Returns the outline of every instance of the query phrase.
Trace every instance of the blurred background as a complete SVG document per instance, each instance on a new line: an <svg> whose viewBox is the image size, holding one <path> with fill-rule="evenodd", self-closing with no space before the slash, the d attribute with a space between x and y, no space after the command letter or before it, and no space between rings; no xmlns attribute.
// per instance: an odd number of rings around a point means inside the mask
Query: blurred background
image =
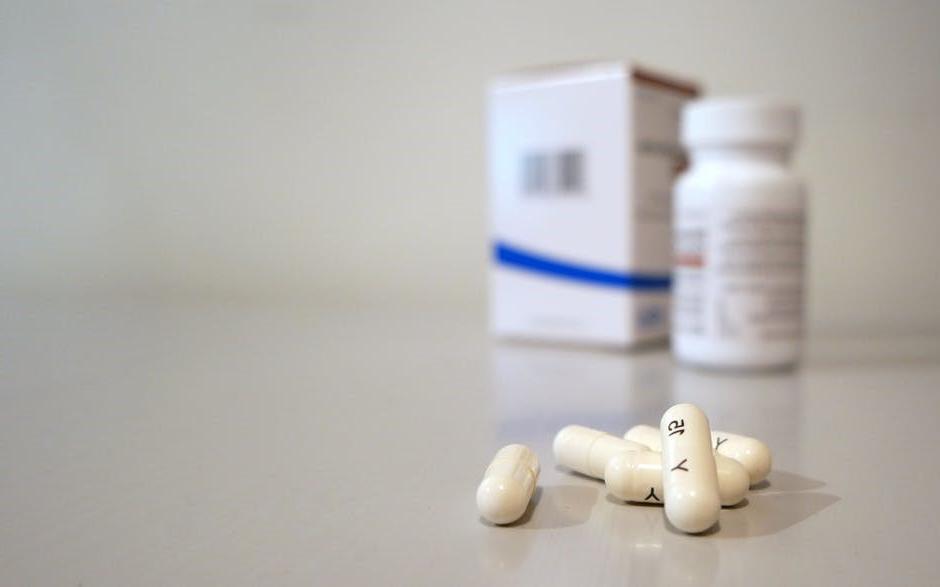
<svg viewBox="0 0 940 587"><path fill-rule="evenodd" d="M806 134L797 152L796 167L811 183L809 310L812 333L940 333L940 163L940 2L824 2L802 3L708 2L512 3L452 2L20 2L4 0L0 13L0 295L56 298L125 296L284 301L307 304L390 304L457 307L484 314L488 252L484 150L484 84L493 73L529 65L596 58L628 58L699 80L708 94L771 93L794 99L805 107Z"/></svg>

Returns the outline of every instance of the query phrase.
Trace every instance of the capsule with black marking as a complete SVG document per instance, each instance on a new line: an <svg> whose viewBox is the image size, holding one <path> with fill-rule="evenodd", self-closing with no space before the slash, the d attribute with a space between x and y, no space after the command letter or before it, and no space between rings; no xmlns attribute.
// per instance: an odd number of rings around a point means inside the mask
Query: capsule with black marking
<svg viewBox="0 0 940 587"><path fill-rule="evenodd" d="M721 504L715 459L712 447L708 420L702 410L692 404L684 403L668 408L661 420L663 498L666 517L673 526L687 533L701 533L712 527L718 520Z"/></svg>
<svg viewBox="0 0 940 587"><path fill-rule="evenodd" d="M625 501L646 503L663 504L663 484L662 457L660 453L651 451L619 453L609 460L605 470L605 481L608 492L614 497ZM715 459L716 464L721 505L728 507L739 504L746 496L749 484L749 478L747 472L737 461L716 454Z"/></svg>
<svg viewBox="0 0 940 587"><path fill-rule="evenodd" d="M772 466L771 452L766 444L757 439L737 434L713 430L711 433L712 445L718 454L733 459L741 464L747 472L752 486L764 480L768 475ZM647 445L651 451L661 451L660 431L655 427L644 425L633 426L624 436L625 439Z"/></svg>

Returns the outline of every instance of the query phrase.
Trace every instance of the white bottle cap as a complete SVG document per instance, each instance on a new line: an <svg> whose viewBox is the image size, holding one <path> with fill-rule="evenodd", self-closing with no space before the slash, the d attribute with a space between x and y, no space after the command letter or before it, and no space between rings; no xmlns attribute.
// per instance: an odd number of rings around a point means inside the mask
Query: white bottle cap
<svg viewBox="0 0 940 587"><path fill-rule="evenodd" d="M693 101L684 107L682 117L682 143L689 148L723 145L765 145L788 146L796 141L799 131L800 113L798 107L788 102L771 98L719 98Z"/></svg>

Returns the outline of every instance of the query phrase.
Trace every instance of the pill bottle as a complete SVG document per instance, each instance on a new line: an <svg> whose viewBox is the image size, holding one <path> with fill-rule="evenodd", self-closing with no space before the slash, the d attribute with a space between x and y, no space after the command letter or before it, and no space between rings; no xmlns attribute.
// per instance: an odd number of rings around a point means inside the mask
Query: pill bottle
<svg viewBox="0 0 940 587"><path fill-rule="evenodd" d="M786 167L799 131L800 112L796 106L769 98L702 99L685 105L680 136L691 157L691 166L675 183L673 215L673 256L672 345L674 356L682 363L729 370L766 370L793 367L799 359L803 329L805 194L803 182Z"/></svg>

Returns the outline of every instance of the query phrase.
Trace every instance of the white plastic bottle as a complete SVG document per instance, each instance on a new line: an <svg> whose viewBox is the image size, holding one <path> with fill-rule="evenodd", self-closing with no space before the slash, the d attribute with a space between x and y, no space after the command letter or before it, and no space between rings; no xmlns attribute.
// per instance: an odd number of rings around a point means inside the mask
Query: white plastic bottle
<svg viewBox="0 0 940 587"><path fill-rule="evenodd" d="M672 345L675 357L685 363L723 369L773 369L793 366L799 359L802 341L805 219L805 196L803 183L786 167L799 130L799 108L771 99L749 98L745 99L710 99L689 103L683 111L682 142L691 154L691 166L677 181L674 192L674 271Z"/></svg>

